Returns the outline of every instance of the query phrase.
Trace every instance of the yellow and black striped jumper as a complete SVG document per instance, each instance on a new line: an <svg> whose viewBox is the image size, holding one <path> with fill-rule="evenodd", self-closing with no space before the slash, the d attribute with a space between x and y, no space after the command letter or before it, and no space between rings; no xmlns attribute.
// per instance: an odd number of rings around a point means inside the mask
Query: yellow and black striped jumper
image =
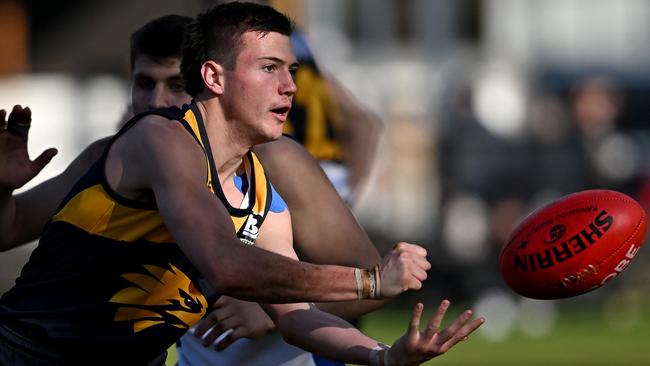
<svg viewBox="0 0 650 366"><path fill-rule="evenodd" d="M145 364L163 353L206 313L206 309L216 298L217 294L211 293L195 267L190 263L165 226L155 204L132 201L121 196L108 186L103 168L111 144L145 115L154 113L180 122L202 147L206 157L207 174L206 189L212 190L228 208L239 237L244 243L252 244L269 209L272 189L256 156L250 151L244 159L248 190L242 207L232 207L225 198L219 182L204 124L196 105L192 104L181 109L176 108L153 111L136 116L123 127L110 142L103 155L74 186L46 227L40 241L13 287L0 300L0 317L4 342L8 331L11 347L22 350L43 361L73 365L80 361L111 364Z"/></svg>

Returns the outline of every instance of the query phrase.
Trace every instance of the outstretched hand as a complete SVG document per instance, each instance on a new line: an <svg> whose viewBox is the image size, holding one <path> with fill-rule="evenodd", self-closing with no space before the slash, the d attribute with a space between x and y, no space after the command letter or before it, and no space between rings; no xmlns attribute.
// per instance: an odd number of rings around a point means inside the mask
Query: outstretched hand
<svg viewBox="0 0 650 366"><path fill-rule="evenodd" d="M15 105L13 109L5 121L7 114L5 110L0 110L0 190L11 191L21 187L35 177L50 161L56 155L57 150L53 148L47 149L34 160L30 160L27 148L28 133L31 122L31 110L27 107L23 108L19 105Z"/></svg>
<svg viewBox="0 0 650 366"><path fill-rule="evenodd" d="M442 355L461 341L466 340L471 333L484 323L485 319L481 317L470 321L472 310L467 310L457 317L452 324L445 328L440 329L442 321L450 304L448 300L443 300L423 332L419 330L420 321L424 306L420 302L414 307L408 330L405 334L395 342L386 355L385 365L395 366L418 365L432 358Z"/></svg>

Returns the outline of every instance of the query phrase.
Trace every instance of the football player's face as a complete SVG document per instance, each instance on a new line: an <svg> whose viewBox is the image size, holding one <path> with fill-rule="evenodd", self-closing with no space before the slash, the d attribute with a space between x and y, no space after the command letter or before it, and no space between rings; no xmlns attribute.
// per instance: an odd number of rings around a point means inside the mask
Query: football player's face
<svg viewBox="0 0 650 366"><path fill-rule="evenodd" d="M261 143L279 138L282 134L283 124L286 120L296 88L293 78L293 74L298 66L288 37L279 33L273 32L262 34L258 32L247 32L242 35L241 40L243 45L236 59L235 66L232 70L224 69L224 92L222 98L222 104L227 117L237 122L253 143Z"/></svg>
<svg viewBox="0 0 650 366"><path fill-rule="evenodd" d="M185 83L180 70L180 59L173 57L161 60L155 60L145 55L140 55L134 60L132 87L131 91L132 107L135 114L158 108L177 106L179 107L183 105L191 102L191 98L186 92L185 87Z"/></svg>

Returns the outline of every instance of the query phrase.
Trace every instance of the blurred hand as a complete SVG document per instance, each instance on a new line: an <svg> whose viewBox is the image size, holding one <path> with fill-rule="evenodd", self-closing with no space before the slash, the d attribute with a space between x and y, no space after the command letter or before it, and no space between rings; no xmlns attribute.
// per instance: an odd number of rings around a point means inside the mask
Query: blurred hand
<svg viewBox="0 0 650 366"><path fill-rule="evenodd" d="M27 148L28 132L31 121L31 110L27 107L23 109L20 105L15 105L7 120L5 120L6 114L6 110L0 110L0 189L9 192L21 187L35 177L50 161L56 154L58 150L51 148L46 150L34 160L30 160Z"/></svg>
<svg viewBox="0 0 650 366"><path fill-rule="evenodd" d="M419 331L420 321L424 306L419 302L414 308L407 332L395 342L388 352L386 365L395 366L418 365L432 358L442 355L462 340L466 340L470 334L486 321L483 317L470 321L472 310L465 310L450 326L440 330L441 323L450 304L448 300L443 300L429 322L424 332Z"/></svg>
<svg viewBox="0 0 650 366"><path fill-rule="evenodd" d="M214 305L214 310L201 320L195 330L194 335L199 338L203 337L209 329L213 329L202 341L203 346L208 347L225 332L231 329L233 330L215 346L215 350L219 351L224 349L237 340L241 338L255 339L264 335L274 328L274 324L268 316L257 303L249 302L222 295Z"/></svg>
<svg viewBox="0 0 650 366"><path fill-rule="evenodd" d="M426 258L427 252L423 247L417 245L401 242L396 245L383 259L380 268L380 297L394 297L407 290L411 289L418 290L422 286L421 282L427 278L426 271L432 267Z"/></svg>

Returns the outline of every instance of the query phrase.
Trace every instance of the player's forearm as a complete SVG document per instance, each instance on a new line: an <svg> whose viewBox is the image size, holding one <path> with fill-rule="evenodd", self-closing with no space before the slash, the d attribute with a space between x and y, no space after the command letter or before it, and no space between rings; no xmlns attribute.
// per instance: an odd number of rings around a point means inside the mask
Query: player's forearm
<svg viewBox="0 0 650 366"><path fill-rule="evenodd" d="M339 266L321 266L298 261L275 253L251 246L244 246L235 236L231 220L228 213L222 205L215 205L217 198L207 190L188 189L173 195L164 195L157 199L160 211L166 224L189 259L218 292L245 300L268 303L349 301L359 299L359 288L355 268ZM176 212L187 212L185 215L171 214ZM205 212L211 214L198 214Z"/></svg>
<svg viewBox="0 0 650 366"><path fill-rule="evenodd" d="M350 301L361 299L373 299L393 297L409 289L420 289L430 265L426 258L426 250L419 246L406 243L399 243L381 260L382 264L363 270L358 268L333 265L316 265L299 261L255 247L243 246L233 236L229 239L223 236L221 240L214 240L201 242L211 248L204 250L188 250L191 260L208 280L214 281L215 289L231 296L257 302L270 303ZM227 228L223 227L219 232L224 233ZM209 221L214 224L214 220Z"/></svg>
<svg viewBox="0 0 650 366"><path fill-rule="evenodd" d="M48 195L46 191L42 192L36 187L29 191L18 195L4 195L0 199L0 249L4 251L11 249L30 242L38 238L41 233L44 226L53 213L55 207L50 199L52 195Z"/></svg>
<svg viewBox="0 0 650 366"><path fill-rule="evenodd" d="M10 205L12 212L6 222L11 222L6 231L4 225L2 231L8 235L5 250L13 248L30 242L39 238L47 221L54 215L57 207L64 197L73 182L64 180L63 175L59 175L44 182L32 188L27 191L13 196L11 199ZM65 181L69 186L62 184Z"/></svg>
<svg viewBox="0 0 650 366"><path fill-rule="evenodd" d="M349 321L358 319L360 317L368 313L376 310L384 306L390 300L384 299L380 300L368 300L325 303L316 303L319 309L328 313L332 314Z"/></svg>
<svg viewBox="0 0 650 366"><path fill-rule="evenodd" d="M216 289L228 295L246 300L267 303L284 303L310 301L317 302L346 301L358 299L358 289L354 268L338 266L322 266L296 261L274 253L253 247L247 247L237 243L221 251L220 259L211 266L210 275L205 277L212 280Z"/></svg>
<svg viewBox="0 0 650 366"><path fill-rule="evenodd" d="M353 326L345 321L330 314L312 308L296 310L278 316L276 320L277 329L287 342L293 345L328 358L348 363L361 364L368 364L370 351L378 345L377 341L365 335Z"/></svg>
<svg viewBox="0 0 650 366"><path fill-rule="evenodd" d="M15 220L16 208L15 199L12 195L13 190L11 189L0 188L0 250L4 251L9 249L12 247L14 235Z"/></svg>

